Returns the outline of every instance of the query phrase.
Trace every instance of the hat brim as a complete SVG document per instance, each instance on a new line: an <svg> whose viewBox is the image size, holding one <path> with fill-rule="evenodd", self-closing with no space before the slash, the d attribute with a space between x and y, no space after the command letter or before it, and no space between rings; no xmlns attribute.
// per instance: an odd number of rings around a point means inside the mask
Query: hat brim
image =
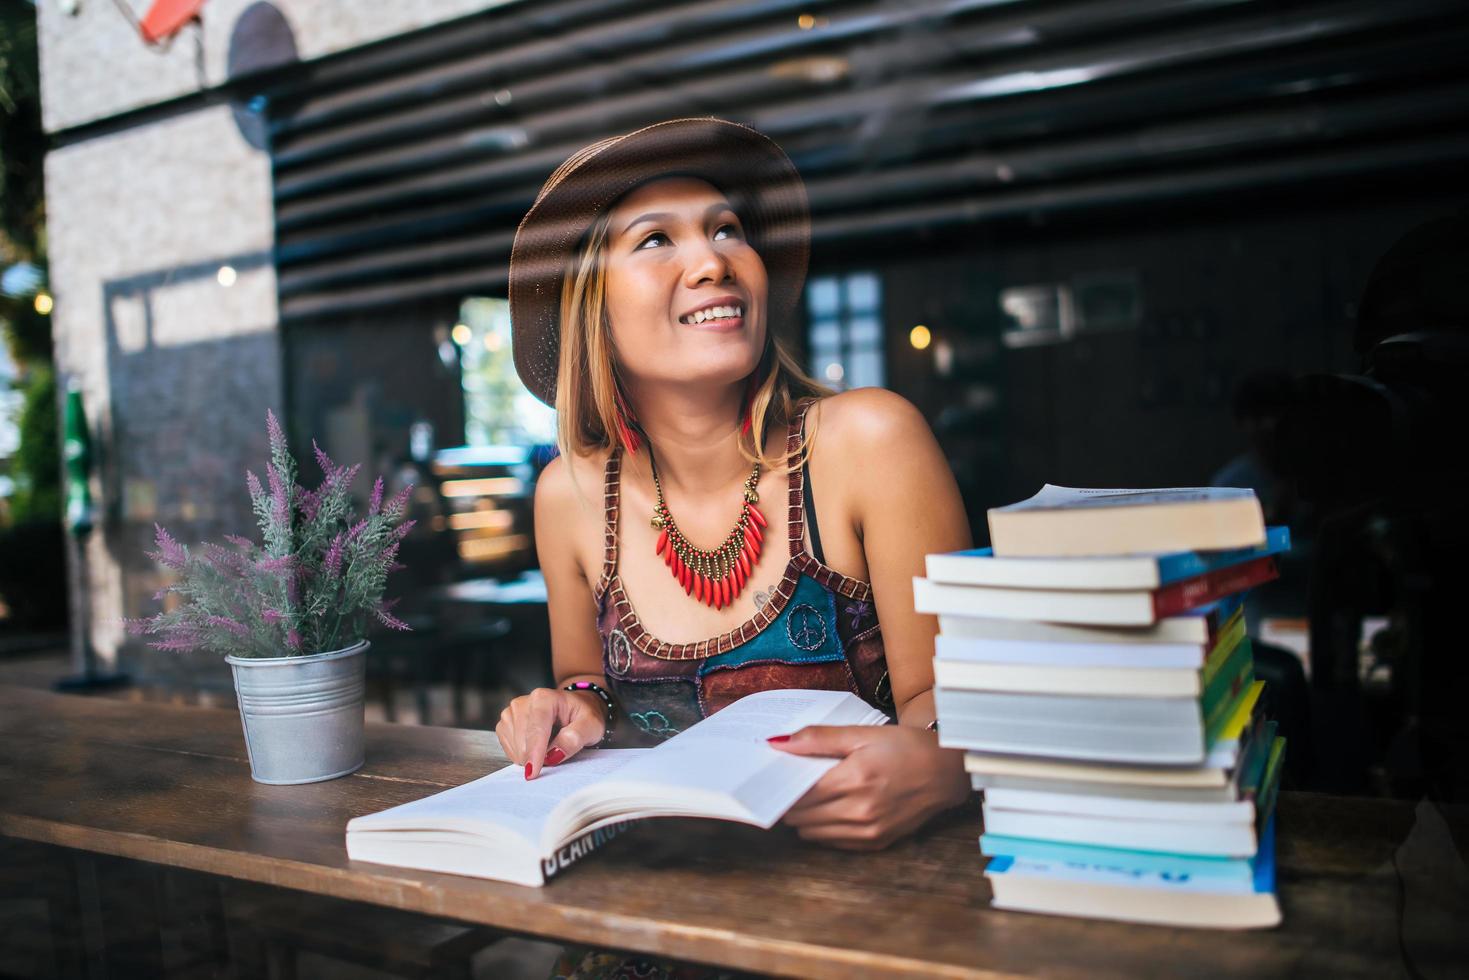
<svg viewBox="0 0 1469 980"><path fill-rule="evenodd" d="M801 178L784 151L768 137L749 127L716 118L691 118L667 121L588 146L567 160L548 180L517 230L510 259L509 286L514 364L522 380L535 396L554 406L559 357L561 295L567 266L595 219L631 189L658 177L678 175L699 177L736 199L747 239L763 259L768 277L767 307L772 325L783 324L797 308L809 261L810 220L808 202Z"/></svg>

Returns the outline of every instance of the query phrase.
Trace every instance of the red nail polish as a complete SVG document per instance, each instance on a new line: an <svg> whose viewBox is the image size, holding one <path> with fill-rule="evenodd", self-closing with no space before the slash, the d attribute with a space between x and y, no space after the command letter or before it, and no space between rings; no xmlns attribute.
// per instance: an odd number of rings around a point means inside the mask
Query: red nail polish
<svg viewBox="0 0 1469 980"><path fill-rule="evenodd" d="M792 735L786 734L769 737L767 740L770 743L785 743L790 741Z"/></svg>
<svg viewBox="0 0 1469 980"><path fill-rule="evenodd" d="M532 764L528 762L525 766L524 771L524 778L527 780L531 779L533 768Z"/></svg>
<svg viewBox="0 0 1469 980"><path fill-rule="evenodd" d="M552 747L545 757L544 766L554 766L565 760L566 756L565 752L559 747Z"/></svg>

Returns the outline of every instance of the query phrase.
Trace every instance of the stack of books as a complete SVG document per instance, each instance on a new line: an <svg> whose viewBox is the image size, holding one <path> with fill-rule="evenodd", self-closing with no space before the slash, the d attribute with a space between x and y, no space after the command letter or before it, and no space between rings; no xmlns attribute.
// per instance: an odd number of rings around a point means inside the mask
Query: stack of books
<svg viewBox="0 0 1469 980"><path fill-rule="evenodd" d="M1276 577L1275 556L1290 547L1287 528L1266 528L1253 492L1233 489L1081 490L1048 486L1031 500L989 512L993 548L927 557L927 577L914 580L916 608L940 618L934 673L941 745L964 749L974 786L984 792L984 832L979 840L997 908L1168 924L1240 928L1274 926L1281 919L1274 892L1273 813L1285 742L1262 712L1263 682L1256 680L1241 602L1246 589Z"/></svg>

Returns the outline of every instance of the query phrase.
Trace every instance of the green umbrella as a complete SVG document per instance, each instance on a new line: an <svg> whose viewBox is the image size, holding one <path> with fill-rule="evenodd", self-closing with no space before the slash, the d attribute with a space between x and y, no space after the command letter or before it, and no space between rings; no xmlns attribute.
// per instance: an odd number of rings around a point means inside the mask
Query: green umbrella
<svg viewBox="0 0 1469 980"><path fill-rule="evenodd" d="M91 531L93 524L92 505L88 477L91 457L88 431L80 387L73 381L68 388L65 410L63 447L67 480L65 517L68 528L73 535L79 536Z"/></svg>

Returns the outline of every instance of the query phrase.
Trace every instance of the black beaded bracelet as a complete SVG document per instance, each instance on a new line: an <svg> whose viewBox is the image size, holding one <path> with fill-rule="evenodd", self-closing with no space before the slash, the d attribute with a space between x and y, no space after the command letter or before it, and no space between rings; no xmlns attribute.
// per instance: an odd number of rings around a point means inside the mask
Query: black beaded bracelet
<svg viewBox="0 0 1469 980"><path fill-rule="evenodd" d="M564 686L564 691L590 691L598 696L604 704L605 710L605 724L604 733L600 740L590 747L599 748L609 744L613 736L616 718L616 705L611 695L599 685L593 682L583 681L577 681Z"/></svg>

